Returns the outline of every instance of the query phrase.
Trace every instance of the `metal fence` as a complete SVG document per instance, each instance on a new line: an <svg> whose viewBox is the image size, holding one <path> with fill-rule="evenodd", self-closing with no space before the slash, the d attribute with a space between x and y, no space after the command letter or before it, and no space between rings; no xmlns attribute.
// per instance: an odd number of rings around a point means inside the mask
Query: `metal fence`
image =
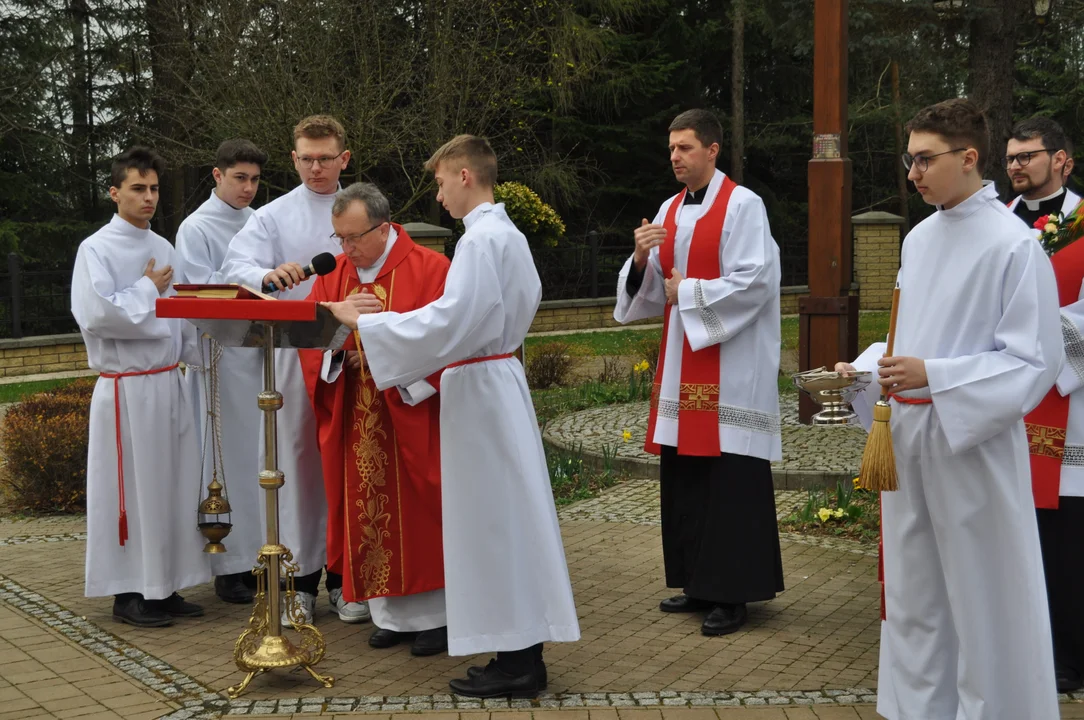
<svg viewBox="0 0 1084 720"><path fill-rule="evenodd" d="M76 332L78 327L70 311L71 267L38 267L24 264L17 253L9 253L5 272L0 272L0 338L19 338L30 336Z"/></svg>

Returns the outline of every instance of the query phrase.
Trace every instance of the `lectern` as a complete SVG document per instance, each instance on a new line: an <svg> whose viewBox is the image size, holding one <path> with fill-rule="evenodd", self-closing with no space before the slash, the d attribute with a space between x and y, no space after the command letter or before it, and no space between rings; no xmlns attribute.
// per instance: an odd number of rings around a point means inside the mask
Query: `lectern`
<svg viewBox="0 0 1084 720"><path fill-rule="evenodd" d="M263 471L259 473L259 484L266 492L267 543L260 548L253 571L257 579L255 605L248 625L235 644L234 659L238 667L247 674L240 683L226 690L231 699L243 693L256 674L276 668L301 666L325 687L332 687L334 679L312 669L322 659L326 648L323 636L314 625L305 623L299 607L295 604L294 573L298 570L290 550L279 542L278 491L285 483L284 474L277 468L277 440L276 413L282 406L282 396L276 389L275 348L337 349L342 347L351 331L338 322L329 311L314 302L279 300L238 285L212 286L177 285L178 296L156 300L157 317L186 319L211 338L226 347L261 347L264 352L264 390L257 396L258 405L264 413L265 450ZM282 576L285 580L285 600L294 611L290 618L292 627L300 634L300 644L294 645L282 632L279 585Z"/></svg>

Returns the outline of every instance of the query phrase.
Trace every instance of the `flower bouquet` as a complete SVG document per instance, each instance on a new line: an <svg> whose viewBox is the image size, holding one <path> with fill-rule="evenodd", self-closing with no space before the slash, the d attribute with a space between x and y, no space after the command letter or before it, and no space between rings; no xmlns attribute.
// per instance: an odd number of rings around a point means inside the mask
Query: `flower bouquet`
<svg viewBox="0 0 1084 720"><path fill-rule="evenodd" d="M1074 241L1084 236L1084 200L1071 212L1066 216L1061 213L1052 213L1041 217L1034 223L1033 227L1040 231L1039 241L1047 255L1051 256Z"/></svg>

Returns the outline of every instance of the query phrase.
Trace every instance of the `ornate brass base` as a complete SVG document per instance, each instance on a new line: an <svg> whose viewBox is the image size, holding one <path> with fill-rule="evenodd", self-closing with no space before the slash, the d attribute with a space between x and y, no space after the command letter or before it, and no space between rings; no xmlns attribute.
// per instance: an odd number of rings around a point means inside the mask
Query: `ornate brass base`
<svg viewBox="0 0 1084 720"><path fill-rule="evenodd" d="M257 579L255 605L248 627L239 637L235 645L234 660L239 669L248 673L238 685L227 688L227 695L233 700L243 693L256 674L277 668L300 666L327 689L333 686L335 678L319 674L312 667L323 658L326 648L324 638L316 627L305 623L301 608L295 602L294 575L298 568L292 561L292 553L283 545L266 545L262 547L253 571ZM278 578L280 574L286 579L285 597L292 626L301 636L300 645L295 645L281 634L278 594Z"/></svg>

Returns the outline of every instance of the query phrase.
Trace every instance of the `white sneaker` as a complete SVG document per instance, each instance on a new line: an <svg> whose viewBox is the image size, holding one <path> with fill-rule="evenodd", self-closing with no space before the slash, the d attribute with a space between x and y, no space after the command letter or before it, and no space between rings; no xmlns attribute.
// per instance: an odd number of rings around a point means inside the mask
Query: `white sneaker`
<svg viewBox="0 0 1084 720"><path fill-rule="evenodd" d="M329 591L329 598L332 605L342 622L350 624L368 622L371 618L371 614L367 602L345 602L341 589L334 589Z"/></svg>
<svg viewBox="0 0 1084 720"><path fill-rule="evenodd" d="M296 592L293 605L299 607L302 617L302 624L312 624L316 599L314 595L306 592ZM291 608L287 602L287 595L282 596L283 609L281 615L281 623L283 627L290 627L293 625Z"/></svg>

